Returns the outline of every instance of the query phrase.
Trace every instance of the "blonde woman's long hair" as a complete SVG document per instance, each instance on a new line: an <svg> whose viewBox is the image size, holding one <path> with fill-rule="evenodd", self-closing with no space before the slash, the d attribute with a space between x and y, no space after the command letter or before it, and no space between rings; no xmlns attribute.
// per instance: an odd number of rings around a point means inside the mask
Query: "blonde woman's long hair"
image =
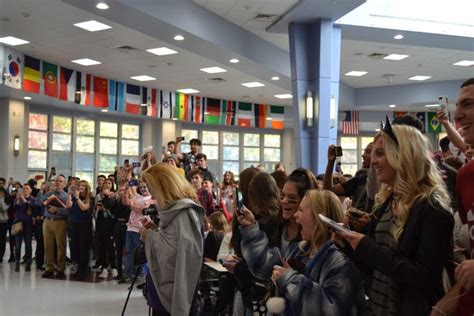
<svg viewBox="0 0 474 316"><path fill-rule="evenodd" d="M405 225L409 216L410 208L418 202L422 200L426 200L433 206L434 201L438 203L443 209L450 209L450 198L444 183L437 170L436 164L431 157L431 146L427 138L418 130L410 126L402 125L392 125L392 129L400 145L398 145L386 134L382 132L377 135L375 139L382 137L384 145L385 155L388 163L396 172L395 180L392 187L386 184L382 184L379 192L376 196L375 208L381 206L389 197L393 192L397 206L397 213L400 223L400 229L394 233L397 240L403 231Z"/></svg>
<svg viewBox="0 0 474 316"><path fill-rule="evenodd" d="M306 191L305 196L308 200L311 213L315 226L313 229L311 240L311 251L314 251L318 249L330 239L330 233L326 224L322 223L318 214L322 214L337 222L343 222L343 214L342 205L338 197L333 192L328 190L311 189Z"/></svg>
<svg viewBox="0 0 474 316"><path fill-rule="evenodd" d="M158 206L162 209L166 208L177 201L184 198L188 198L196 201L197 199L195 191L189 182L183 177L178 174L175 168L166 163L157 163L144 171L141 178L147 185L150 192L157 201Z"/></svg>

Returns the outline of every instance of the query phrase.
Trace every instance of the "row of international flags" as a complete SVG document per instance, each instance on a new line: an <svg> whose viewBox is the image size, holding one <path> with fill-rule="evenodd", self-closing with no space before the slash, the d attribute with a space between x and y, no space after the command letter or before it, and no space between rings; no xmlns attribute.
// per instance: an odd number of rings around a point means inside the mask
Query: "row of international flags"
<svg viewBox="0 0 474 316"><path fill-rule="evenodd" d="M281 106L243 102L211 98L140 86L85 73L54 64L22 53L8 47L0 47L0 65L4 65L3 74L0 82L9 87L32 93L40 94L89 107L90 106L107 110L111 112L122 112L131 114L208 124L249 127L284 129L284 120L285 108Z"/></svg>

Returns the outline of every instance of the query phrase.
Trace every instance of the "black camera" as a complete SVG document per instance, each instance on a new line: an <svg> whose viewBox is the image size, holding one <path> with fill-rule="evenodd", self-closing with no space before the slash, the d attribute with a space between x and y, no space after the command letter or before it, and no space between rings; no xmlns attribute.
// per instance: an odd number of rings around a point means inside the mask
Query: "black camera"
<svg viewBox="0 0 474 316"><path fill-rule="evenodd" d="M150 205L149 207L143 210L143 214L146 216L149 216L156 226L160 226L159 225L160 220L158 212L155 206L156 205Z"/></svg>

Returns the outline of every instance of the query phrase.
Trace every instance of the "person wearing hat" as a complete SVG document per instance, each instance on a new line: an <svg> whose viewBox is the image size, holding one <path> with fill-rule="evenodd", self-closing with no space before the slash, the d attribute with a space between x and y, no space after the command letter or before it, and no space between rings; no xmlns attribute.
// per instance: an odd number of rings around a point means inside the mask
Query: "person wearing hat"
<svg viewBox="0 0 474 316"><path fill-rule="evenodd" d="M174 167L178 174L184 177L185 177L185 170L182 168L178 167L178 159L176 155L177 154L169 154L171 155L167 155L163 158L163 162L164 162Z"/></svg>

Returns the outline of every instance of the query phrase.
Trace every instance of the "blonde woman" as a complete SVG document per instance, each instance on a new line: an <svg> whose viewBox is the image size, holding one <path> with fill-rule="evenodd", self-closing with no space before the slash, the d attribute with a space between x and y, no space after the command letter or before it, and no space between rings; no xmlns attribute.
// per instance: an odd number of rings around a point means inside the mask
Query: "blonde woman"
<svg viewBox="0 0 474 316"><path fill-rule="evenodd" d="M203 238L202 233L204 209L196 203L196 195L190 183L183 177L179 175L173 167L166 163L158 163L145 170L141 178L146 184L153 198L157 201L160 220L158 230L144 229L140 232L145 243L146 255L148 262L150 275L158 295L154 298L149 298L149 302L154 311L154 315L189 315L195 313L196 289L203 259ZM145 222L144 227L149 228L157 228L150 222ZM158 299L154 303L153 299Z"/></svg>
<svg viewBox="0 0 474 316"><path fill-rule="evenodd" d="M430 155L429 141L415 128L402 125L391 126L387 118L387 123L380 134L376 136L373 151L372 164L375 168L377 179L382 185L376 199L375 212L377 220L373 221L366 236L356 232L348 233L337 233L350 244L351 256L359 267L368 269L371 273L371 280L369 292L369 306L371 315L429 315L431 308L443 294L442 279L443 268L452 250L452 234L454 222L450 209L450 200L443 182Z"/></svg>
<svg viewBox="0 0 474 316"><path fill-rule="evenodd" d="M364 315L365 306L363 291L360 275L356 267L337 247L334 242L330 240L330 232L327 227L319 218L319 214L323 214L335 221L342 221L343 216L342 207L337 196L329 191L312 189L307 191L300 203L298 210L294 215L296 221L301 227L302 242L290 244L285 254L281 254L278 248L262 251L268 242L265 234L259 229L251 212L247 210L239 218L241 225L243 255L252 273L262 279L272 279L279 289L280 296L286 300L285 315Z"/></svg>

